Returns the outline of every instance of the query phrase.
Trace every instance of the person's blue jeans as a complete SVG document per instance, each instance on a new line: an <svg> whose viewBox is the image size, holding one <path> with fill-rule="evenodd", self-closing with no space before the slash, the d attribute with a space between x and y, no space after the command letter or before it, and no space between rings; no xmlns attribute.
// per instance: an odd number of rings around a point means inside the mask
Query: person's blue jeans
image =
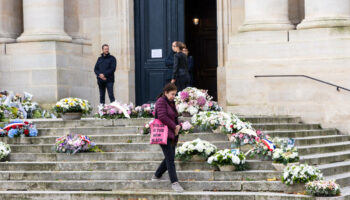
<svg viewBox="0 0 350 200"><path fill-rule="evenodd" d="M164 159L158 168L155 174L156 177L159 178L168 170L169 175L171 183L178 182L174 160L175 160L175 153L176 143L168 139L167 145L160 145L162 149L163 153L165 157Z"/></svg>
<svg viewBox="0 0 350 200"><path fill-rule="evenodd" d="M105 104L105 96L106 88L109 96L110 102L114 102L115 101L114 94L113 90L114 82L108 82L100 80L98 80L99 91L100 95L100 104Z"/></svg>

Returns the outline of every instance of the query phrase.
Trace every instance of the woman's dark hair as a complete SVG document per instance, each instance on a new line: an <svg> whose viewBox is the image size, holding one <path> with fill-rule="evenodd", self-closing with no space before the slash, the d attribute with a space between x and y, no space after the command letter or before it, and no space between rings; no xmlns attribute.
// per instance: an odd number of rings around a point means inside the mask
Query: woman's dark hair
<svg viewBox="0 0 350 200"><path fill-rule="evenodd" d="M177 48L178 46L181 51L185 48L186 48L186 45L182 42L176 41L175 44Z"/></svg>
<svg viewBox="0 0 350 200"><path fill-rule="evenodd" d="M168 84L164 86L163 91L157 98L158 99L163 96L166 92L168 93L172 91L177 91L177 89L176 85L172 83L168 83Z"/></svg>

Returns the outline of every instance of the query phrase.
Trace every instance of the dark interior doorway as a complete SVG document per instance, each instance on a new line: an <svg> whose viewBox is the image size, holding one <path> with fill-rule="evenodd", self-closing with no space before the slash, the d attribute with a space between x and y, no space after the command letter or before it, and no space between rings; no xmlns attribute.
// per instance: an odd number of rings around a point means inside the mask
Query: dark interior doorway
<svg viewBox="0 0 350 200"><path fill-rule="evenodd" d="M217 19L216 0L185 0L185 42L194 60L194 73L193 75L195 87L208 90L209 94L213 96L216 101L217 99L217 67L218 63L217 46ZM198 18L198 24L195 24L195 18Z"/></svg>

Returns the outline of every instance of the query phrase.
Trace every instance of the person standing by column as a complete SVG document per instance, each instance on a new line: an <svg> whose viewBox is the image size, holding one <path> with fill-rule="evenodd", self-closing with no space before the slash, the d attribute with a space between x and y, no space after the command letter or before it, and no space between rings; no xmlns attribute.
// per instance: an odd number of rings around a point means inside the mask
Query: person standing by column
<svg viewBox="0 0 350 200"><path fill-rule="evenodd" d="M174 61L173 74L172 78L171 83L175 83L178 89L178 91L182 91L184 89L189 86L190 81L190 77L188 69L188 67L187 56L181 51L185 48L185 44L181 42L176 42L175 45L175 50L176 54L174 56Z"/></svg>
<svg viewBox="0 0 350 200"><path fill-rule="evenodd" d="M115 101L113 89L115 79L114 74L116 70L117 63L116 58L109 53L109 46L105 43L102 47L102 51L103 51L101 55L98 59L95 66L94 71L97 77L97 82L99 87L100 97L100 104L105 104L105 96L106 88L108 93L109 97L111 103Z"/></svg>
<svg viewBox="0 0 350 200"><path fill-rule="evenodd" d="M172 69L167 71L167 80L165 81L169 82L171 81L173 69L174 62L174 58L176 43L176 42L175 40L172 44L172 49L169 53L166 59L165 58L165 63L168 68L168 69Z"/></svg>

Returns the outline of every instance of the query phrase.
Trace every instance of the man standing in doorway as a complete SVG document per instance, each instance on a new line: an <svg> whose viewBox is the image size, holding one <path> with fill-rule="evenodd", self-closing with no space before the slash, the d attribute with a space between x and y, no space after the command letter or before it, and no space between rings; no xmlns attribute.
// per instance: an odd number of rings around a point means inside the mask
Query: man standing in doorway
<svg viewBox="0 0 350 200"><path fill-rule="evenodd" d="M111 103L115 101L113 89L114 81L115 81L114 74L116 70L117 61L116 60L114 56L110 55L109 50L109 46L105 43L102 47L102 51L103 51L101 55L98 59L95 66L94 71L97 77L97 82L99 87L100 97L100 104L105 104L105 96L106 88L108 93L109 97Z"/></svg>

